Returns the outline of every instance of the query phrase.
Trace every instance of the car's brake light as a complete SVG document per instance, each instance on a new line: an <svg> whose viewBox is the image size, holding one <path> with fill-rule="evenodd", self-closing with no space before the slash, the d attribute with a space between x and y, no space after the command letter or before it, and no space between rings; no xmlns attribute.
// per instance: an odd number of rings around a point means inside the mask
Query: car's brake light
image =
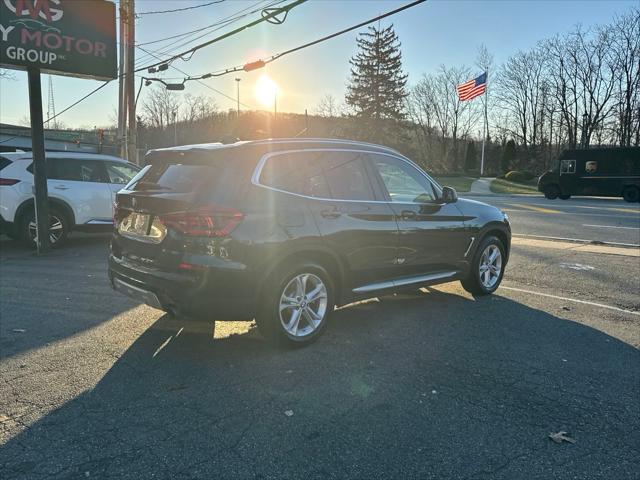
<svg viewBox="0 0 640 480"><path fill-rule="evenodd" d="M231 233L237 226L243 218L243 214L234 209L212 206L210 207L205 207L195 211L182 212L163 215L159 218L165 226L178 230L188 236L224 237Z"/></svg>
<svg viewBox="0 0 640 480"><path fill-rule="evenodd" d="M0 178L0 186L11 186L16 184L20 182L20 180L16 179L4 178Z"/></svg>

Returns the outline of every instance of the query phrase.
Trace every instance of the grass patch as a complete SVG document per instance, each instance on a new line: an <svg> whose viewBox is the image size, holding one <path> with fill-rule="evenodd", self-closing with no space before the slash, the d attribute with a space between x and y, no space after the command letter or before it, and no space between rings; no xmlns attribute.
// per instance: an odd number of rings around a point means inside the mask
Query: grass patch
<svg viewBox="0 0 640 480"><path fill-rule="evenodd" d="M437 177L435 178L438 183L443 186L449 186L454 188L458 192L470 192L471 184L477 179L473 177L459 176L444 176L442 177Z"/></svg>
<svg viewBox="0 0 640 480"><path fill-rule="evenodd" d="M490 186L490 190L494 193L503 194L538 194L537 185L537 178L536 178L526 182L520 183L511 182L503 179L497 179L493 180Z"/></svg>

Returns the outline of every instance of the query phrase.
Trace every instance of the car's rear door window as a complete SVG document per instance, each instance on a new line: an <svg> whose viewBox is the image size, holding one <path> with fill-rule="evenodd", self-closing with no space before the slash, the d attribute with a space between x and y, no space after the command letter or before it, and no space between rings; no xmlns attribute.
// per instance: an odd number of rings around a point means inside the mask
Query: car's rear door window
<svg viewBox="0 0 640 480"><path fill-rule="evenodd" d="M345 200L372 201L376 198L361 153L357 152L325 150L280 153L272 156L264 163L260 178L261 184L284 191L319 198Z"/></svg>

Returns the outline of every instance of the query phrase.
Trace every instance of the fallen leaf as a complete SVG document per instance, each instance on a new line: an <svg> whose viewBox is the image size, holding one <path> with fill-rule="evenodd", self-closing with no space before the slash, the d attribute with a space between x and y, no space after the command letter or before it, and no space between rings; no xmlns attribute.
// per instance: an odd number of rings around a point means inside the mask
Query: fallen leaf
<svg viewBox="0 0 640 480"><path fill-rule="evenodd" d="M11 419L10 418L10 417L6 415L2 414L0 414L0 423L3 423Z"/></svg>
<svg viewBox="0 0 640 480"><path fill-rule="evenodd" d="M577 442L567 434L569 433L565 431L559 431L561 432L551 433L547 436L554 442L559 444L563 442L567 442L573 444Z"/></svg>
<svg viewBox="0 0 640 480"><path fill-rule="evenodd" d="M290 417L294 415L294 412L291 410L287 410L283 413L287 416Z"/></svg>
<svg viewBox="0 0 640 480"><path fill-rule="evenodd" d="M571 311L571 308L567 306L563 306L562 309L562 310L567 311Z"/></svg>

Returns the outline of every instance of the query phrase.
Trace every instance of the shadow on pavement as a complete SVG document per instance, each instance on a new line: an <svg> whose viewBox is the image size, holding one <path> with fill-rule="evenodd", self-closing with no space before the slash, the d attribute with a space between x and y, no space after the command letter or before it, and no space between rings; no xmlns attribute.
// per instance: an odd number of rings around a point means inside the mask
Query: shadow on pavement
<svg viewBox="0 0 640 480"><path fill-rule="evenodd" d="M309 348L287 351L273 350L255 331L218 340L194 331L182 321L163 316L128 348L96 386L48 415L12 439L0 449L2 478L183 478L462 478L485 479L512 478L630 478L639 471L637 402L639 397L640 352L598 331L499 297L474 300L433 291L421 295L390 297L338 310L325 336ZM577 443L555 444L546 437L556 431L568 431Z"/></svg>
<svg viewBox="0 0 640 480"><path fill-rule="evenodd" d="M69 238L66 244L39 258L35 252L14 241L0 241L0 317L2 324L0 331L0 358L5 358L73 335L96 326L133 307L138 304L112 291L107 276L107 259L109 248L109 235L79 235Z"/></svg>

